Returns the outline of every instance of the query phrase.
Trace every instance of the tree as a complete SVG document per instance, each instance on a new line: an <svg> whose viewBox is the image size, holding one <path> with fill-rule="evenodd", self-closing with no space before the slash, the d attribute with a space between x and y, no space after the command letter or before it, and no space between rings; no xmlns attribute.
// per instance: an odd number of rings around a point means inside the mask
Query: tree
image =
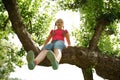
<svg viewBox="0 0 120 80"><path fill-rule="evenodd" d="M93 17L89 16L91 17L87 16L91 14L86 14L85 17L88 18L92 23L92 20L93 18L93 21L92 26L94 26L94 27L90 27L88 31L95 29L94 30L94 31L90 33L91 37L90 40L89 40L87 45L84 46L87 46L83 48L81 47L69 47L63 50L63 57L61 61L61 63L67 63L75 65L81 68L82 68L83 73L84 77L85 80L93 80L91 68L93 68L96 70L97 74L104 78L106 78L112 80L119 80L120 78L120 66L119 68L120 63L120 59L116 57L107 55L106 54L102 54L102 50L100 48L99 50L98 42L102 33L105 29L106 26L111 25L109 24L115 20L115 19L119 19L119 12L115 13L118 14L115 18L113 17L114 15L110 13L109 14L105 14L105 13L101 15L99 14L97 15L96 14L97 12L94 14L94 13L91 15L95 15L97 16ZM24 48L27 52L31 50L33 50L36 56L40 51L39 48L33 43L33 39L32 41L30 34L27 31L24 24L18 9L18 6L16 0L2 0L7 11L8 11L10 22L11 20L12 26L12 27L14 31L17 35L21 42ZM76 0L76 4L76 6L74 2L74 5L71 5L77 7L81 4L77 4L79 2L87 5L86 1L89 2L90 0L89 1L85 0L81 0L81 2L77 0ZM50 64L46 58L40 65L49 66ZM90 10L92 8L90 6L86 7L82 7L85 8L85 11L89 10L90 12L89 13L92 11L94 11L97 9ZM98 6L97 2L96 1L93 1L94 4L96 2L96 6ZM90 24L90 23L91 22L87 22L86 18L85 21L86 19L85 23ZM102 9L102 7L101 7L97 10ZM111 17L110 15L112 15L112 19ZM102 0L99 1L99 2L101 1L102 3ZM102 5L100 3L98 4ZM91 20L90 17L92 18L92 19ZM71 1L73 0L69 0ZM92 25L88 25L90 26Z"/></svg>

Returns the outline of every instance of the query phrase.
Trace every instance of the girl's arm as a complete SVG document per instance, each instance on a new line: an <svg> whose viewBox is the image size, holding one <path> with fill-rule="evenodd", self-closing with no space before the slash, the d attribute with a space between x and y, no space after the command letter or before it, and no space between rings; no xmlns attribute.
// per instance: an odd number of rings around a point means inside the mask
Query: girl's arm
<svg viewBox="0 0 120 80"><path fill-rule="evenodd" d="M44 45L42 46L45 46L50 40L52 36L50 33L45 41Z"/></svg>
<svg viewBox="0 0 120 80"><path fill-rule="evenodd" d="M70 45L71 47L71 43L69 33L65 33L67 34L65 36L69 47Z"/></svg>

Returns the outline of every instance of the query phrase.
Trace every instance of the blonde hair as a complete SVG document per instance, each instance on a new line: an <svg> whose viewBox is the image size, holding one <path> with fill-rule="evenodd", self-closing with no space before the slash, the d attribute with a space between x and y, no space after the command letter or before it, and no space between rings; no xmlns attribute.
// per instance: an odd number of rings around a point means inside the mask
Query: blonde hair
<svg viewBox="0 0 120 80"><path fill-rule="evenodd" d="M64 23L63 19L60 18L56 20L55 23L54 29L52 33L52 36L55 35L55 31L54 31L56 27L56 23L60 20L63 21L63 25ZM62 34L64 38L66 34L64 30L64 25L63 27Z"/></svg>
<svg viewBox="0 0 120 80"><path fill-rule="evenodd" d="M55 21L55 27L56 26L57 23L60 19L63 23L64 24L64 23L63 19L60 18ZM64 27L63 25L63 30L64 28ZM54 26L54 30L55 28Z"/></svg>

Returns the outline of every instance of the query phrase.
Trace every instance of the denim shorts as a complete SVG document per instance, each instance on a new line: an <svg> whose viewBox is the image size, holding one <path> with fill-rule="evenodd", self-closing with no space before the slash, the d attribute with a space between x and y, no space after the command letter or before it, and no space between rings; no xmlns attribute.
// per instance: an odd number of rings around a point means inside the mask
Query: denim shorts
<svg viewBox="0 0 120 80"><path fill-rule="evenodd" d="M53 41L44 47L43 49L50 50L54 50L56 48L62 50L65 46L64 41L60 40L56 40L54 41Z"/></svg>

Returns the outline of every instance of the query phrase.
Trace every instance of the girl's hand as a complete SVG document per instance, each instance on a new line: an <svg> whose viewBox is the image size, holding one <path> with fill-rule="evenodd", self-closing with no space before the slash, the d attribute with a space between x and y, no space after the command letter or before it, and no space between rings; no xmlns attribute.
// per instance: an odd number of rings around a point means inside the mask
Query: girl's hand
<svg viewBox="0 0 120 80"><path fill-rule="evenodd" d="M65 47L67 48L72 47L70 46L72 45L68 45L68 46Z"/></svg>
<svg viewBox="0 0 120 80"><path fill-rule="evenodd" d="M44 47L46 46L42 46L41 50L44 50Z"/></svg>

